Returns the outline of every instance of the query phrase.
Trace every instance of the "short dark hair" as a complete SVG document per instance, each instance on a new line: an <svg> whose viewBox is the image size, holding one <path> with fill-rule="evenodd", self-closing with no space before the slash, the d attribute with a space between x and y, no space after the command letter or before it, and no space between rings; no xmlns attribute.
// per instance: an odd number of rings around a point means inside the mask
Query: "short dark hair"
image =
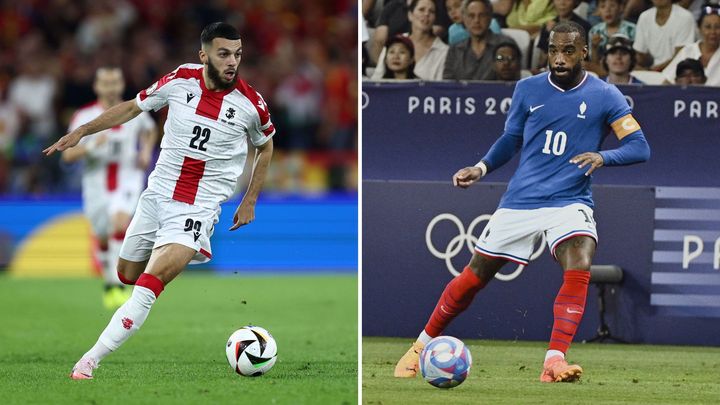
<svg viewBox="0 0 720 405"><path fill-rule="evenodd" d="M705 78L705 74L703 65L699 59L693 59L687 58L678 63L676 70L676 77L679 77L684 71L689 70Z"/></svg>
<svg viewBox="0 0 720 405"><path fill-rule="evenodd" d="M461 7L461 11L464 15L467 11L467 9L472 2L478 2L484 4L486 10L492 13L493 8L490 0L463 0L462 3Z"/></svg>
<svg viewBox="0 0 720 405"><path fill-rule="evenodd" d="M519 47L514 41L512 42L508 41L504 41L499 44L494 48L493 52L493 56L497 56L498 50L501 48L508 47L512 49L517 57L519 58L523 57Z"/></svg>
<svg viewBox="0 0 720 405"><path fill-rule="evenodd" d="M236 28L228 23L222 22L215 22L206 26L203 30L200 37L202 45L211 45L213 39L218 38L223 38L227 39L234 40L240 39L240 35Z"/></svg>
<svg viewBox="0 0 720 405"><path fill-rule="evenodd" d="M107 64L109 65L101 65L97 68L95 72L94 79L97 80L99 72L102 71L109 71L118 70L123 78L124 80L124 77L122 69L119 65L113 65Z"/></svg>
<svg viewBox="0 0 720 405"><path fill-rule="evenodd" d="M549 33L578 33L584 44L587 45L587 35L584 28L578 24L574 22L570 21L564 21L556 24Z"/></svg>

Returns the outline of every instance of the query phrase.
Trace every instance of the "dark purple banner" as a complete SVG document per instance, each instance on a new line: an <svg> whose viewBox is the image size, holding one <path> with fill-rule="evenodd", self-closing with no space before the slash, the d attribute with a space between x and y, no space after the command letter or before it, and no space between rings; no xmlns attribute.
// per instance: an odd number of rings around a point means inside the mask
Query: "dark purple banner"
<svg viewBox="0 0 720 405"><path fill-rule="evenodd" d="M613 335L631 342L678 344L720 345L720 322L712 318L720 305L720 273L713 268L720 223L717 206L720 196L719 189L660 188L641 186L596 185L593 190L599 242L594 264L618 265L625 271L622 284L607 287L607 320ZM454 273L462 270L470 258L474 241L495 209L506 185L495 183L480 183L466 190L455 188L449 182L407 181L363 181L363 220L363 336L416 336L424 326L441 292ZM508 263L501 275L480 292L469 309L454 321L445 333L463 338L548 340L552 324L552 305L562 280L562 270L550 256L546 245L540 244L527 269ZM585 316L575 340L592 339L598 326L598 288L590 286ZM624 179L638 168L615 169Z"/></svg>
<svg viewBox="0 0 720 405"><path fill-rule="evenodd" d="M476 163L502 132L514 85L498 83L439 83L363 83L362 101L363 131L362 143L363 179L430 180L447 181L458 168ZM633 108L635 117L642 127L652 149L652 159L632 171L619 171L615 168L608 168L598 171L594 178L595 184L617 184L679 186L720 186L720 108L720 92L717 88L660 86L619 86ZM518 164L516 159L491 174L490 181L508 181ZM604 149L614 148L619 144L612 133L603 145Z"/></svg>

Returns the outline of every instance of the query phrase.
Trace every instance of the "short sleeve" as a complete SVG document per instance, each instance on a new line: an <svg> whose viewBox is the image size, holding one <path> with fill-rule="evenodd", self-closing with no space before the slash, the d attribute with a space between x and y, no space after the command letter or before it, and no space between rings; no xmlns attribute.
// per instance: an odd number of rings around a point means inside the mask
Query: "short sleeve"
<svg viewBox="0 0 720 405"><path fill-rule="evenodd" d="M606 88L606 98L608 105L606 120L606 124L610 125L619 119L631 113L632 111L624 95L620 92L616 86L612 85L608 85Z"/></svg>
<svg viewBox="0 0 720 405"><path fill-rule="evenodd" d="M162 78L137 94L136 101L138 107L144 111L148 111L152 110L157 111L168 105L168 99L171 87L172 87L172 79L174 79L178 71L178 68L162 77Z"/></svg>
<svg viewBox="0 0 720 405"><path fill-rule="evenodd" d="M248 96L254 102L255 108L258 114L255 122L248 125L248 134L251 141L254 146L260 146L264 144L274 136L276 131L272 122L267 104L260 94L251 88L249 88L249 91L254 93L255 100L252 99L253 93Z"/></svg>
<svg viewBox="0 0 720 405"><path fill-rule="evenodd" d="M83 122L83 115L79 112L81 111L76 111L71 118L68 129L68 133L73 131L82 125L87 122Z"/></svg>
<svg viewBox="0 0 720 405"><path fill-rule="evenodd" d="M524 104L525 94L525 81L519 81L516 86L512 96L511 106L506 121L504 131L506 133L514 135L522 135L524 130L525 122L527 118L528 110Z"/></svg>
<svg viewBox="0 0 720 405"><path fill-rule="evenodd" d="M675 41L673 45L674 48L694 43L695 41L695 35L696 31L694 21L691 13L687 12L684 24L679 25L677 35L673 37Z"/></svg>
<svg viewBox="0 0 720 405"><path fill-rule="evenodd" d="M647 30L646 26L647 22L647 18L643 18L648 15L644 13L639 16L638 22L636 26L635 37L633 47L637 52L648 53L648 45Z"/></svg>

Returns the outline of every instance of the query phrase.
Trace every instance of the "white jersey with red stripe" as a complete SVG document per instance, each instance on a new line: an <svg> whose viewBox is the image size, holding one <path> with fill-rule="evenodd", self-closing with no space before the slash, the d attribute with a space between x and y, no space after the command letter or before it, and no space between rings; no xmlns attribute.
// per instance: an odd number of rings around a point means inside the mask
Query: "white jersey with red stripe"
<svg viewBox="0 0 720 405"><path fill-rule="evenodd" d="M137 166L139 134L154 128L155 124L149 113L144 112L133 119L119 126L82 138L80 144L88 146L92 149L89 154L85 156L82 177L83 197L85 201L100 197L103 192L111 192L121 187L123 182L136 183L143 180L143 172ZM97 101L77 110L71 119L69 132L87 123L101 115L105 110ZM94 144L103 136L107 137L107 141L99 145Z"/></svg>
<svg viewBox="0 0 720 405"><path fill-rule="evenodd" d="M265 144L275 133L267 105L260 94L241 79L237 80L236 86L223 91L211 91L206 88L203 78L203 64L183 64L137 95L136 101L141 110L148 111L169 107L158 161L148 180L148 189L156 193L178 201L213 209L226 200L233 194L237 180L243 171L248 153L248 138L256 147Z"/></svg>

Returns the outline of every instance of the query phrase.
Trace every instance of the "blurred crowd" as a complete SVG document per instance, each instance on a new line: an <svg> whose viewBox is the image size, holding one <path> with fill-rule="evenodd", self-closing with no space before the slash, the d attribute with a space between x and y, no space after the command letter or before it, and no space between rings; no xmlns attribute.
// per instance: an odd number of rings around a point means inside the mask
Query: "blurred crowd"
<svg viewBox="0 0 720 405"><path fill-rule="evenodd" d="M275 143L277 153L268 187L301 192L304 188L350 190L357 188L357 21L358 5L356 0L152 0L0 0L0 195L35 195L75 192L80 187L76 168L63 166L56 158L44 158L40 151L65 133L71 116L77 108L95 100L92 87L95 71L99 66L114 65L122 67L126 83L124 99L128 99L183 63L198 63L199 35L205 24L224 20L238 27L243 39L243 57L239 74L264 96L269 105L277 132ZM153 115L162 129L166 110Z"/></svg>
<svg viewBox="0 0 720 405"><path fill-rule="evenodd" d="M362 73L365 80L487 80L514 81L546 70L549 33L557 23L568 21L576 23L585 31L589 52L584 64L586 70L610 83L619 84L670 84L720 86L720 6L716 0L390 0L362 0L363 22Z"/></svg>

